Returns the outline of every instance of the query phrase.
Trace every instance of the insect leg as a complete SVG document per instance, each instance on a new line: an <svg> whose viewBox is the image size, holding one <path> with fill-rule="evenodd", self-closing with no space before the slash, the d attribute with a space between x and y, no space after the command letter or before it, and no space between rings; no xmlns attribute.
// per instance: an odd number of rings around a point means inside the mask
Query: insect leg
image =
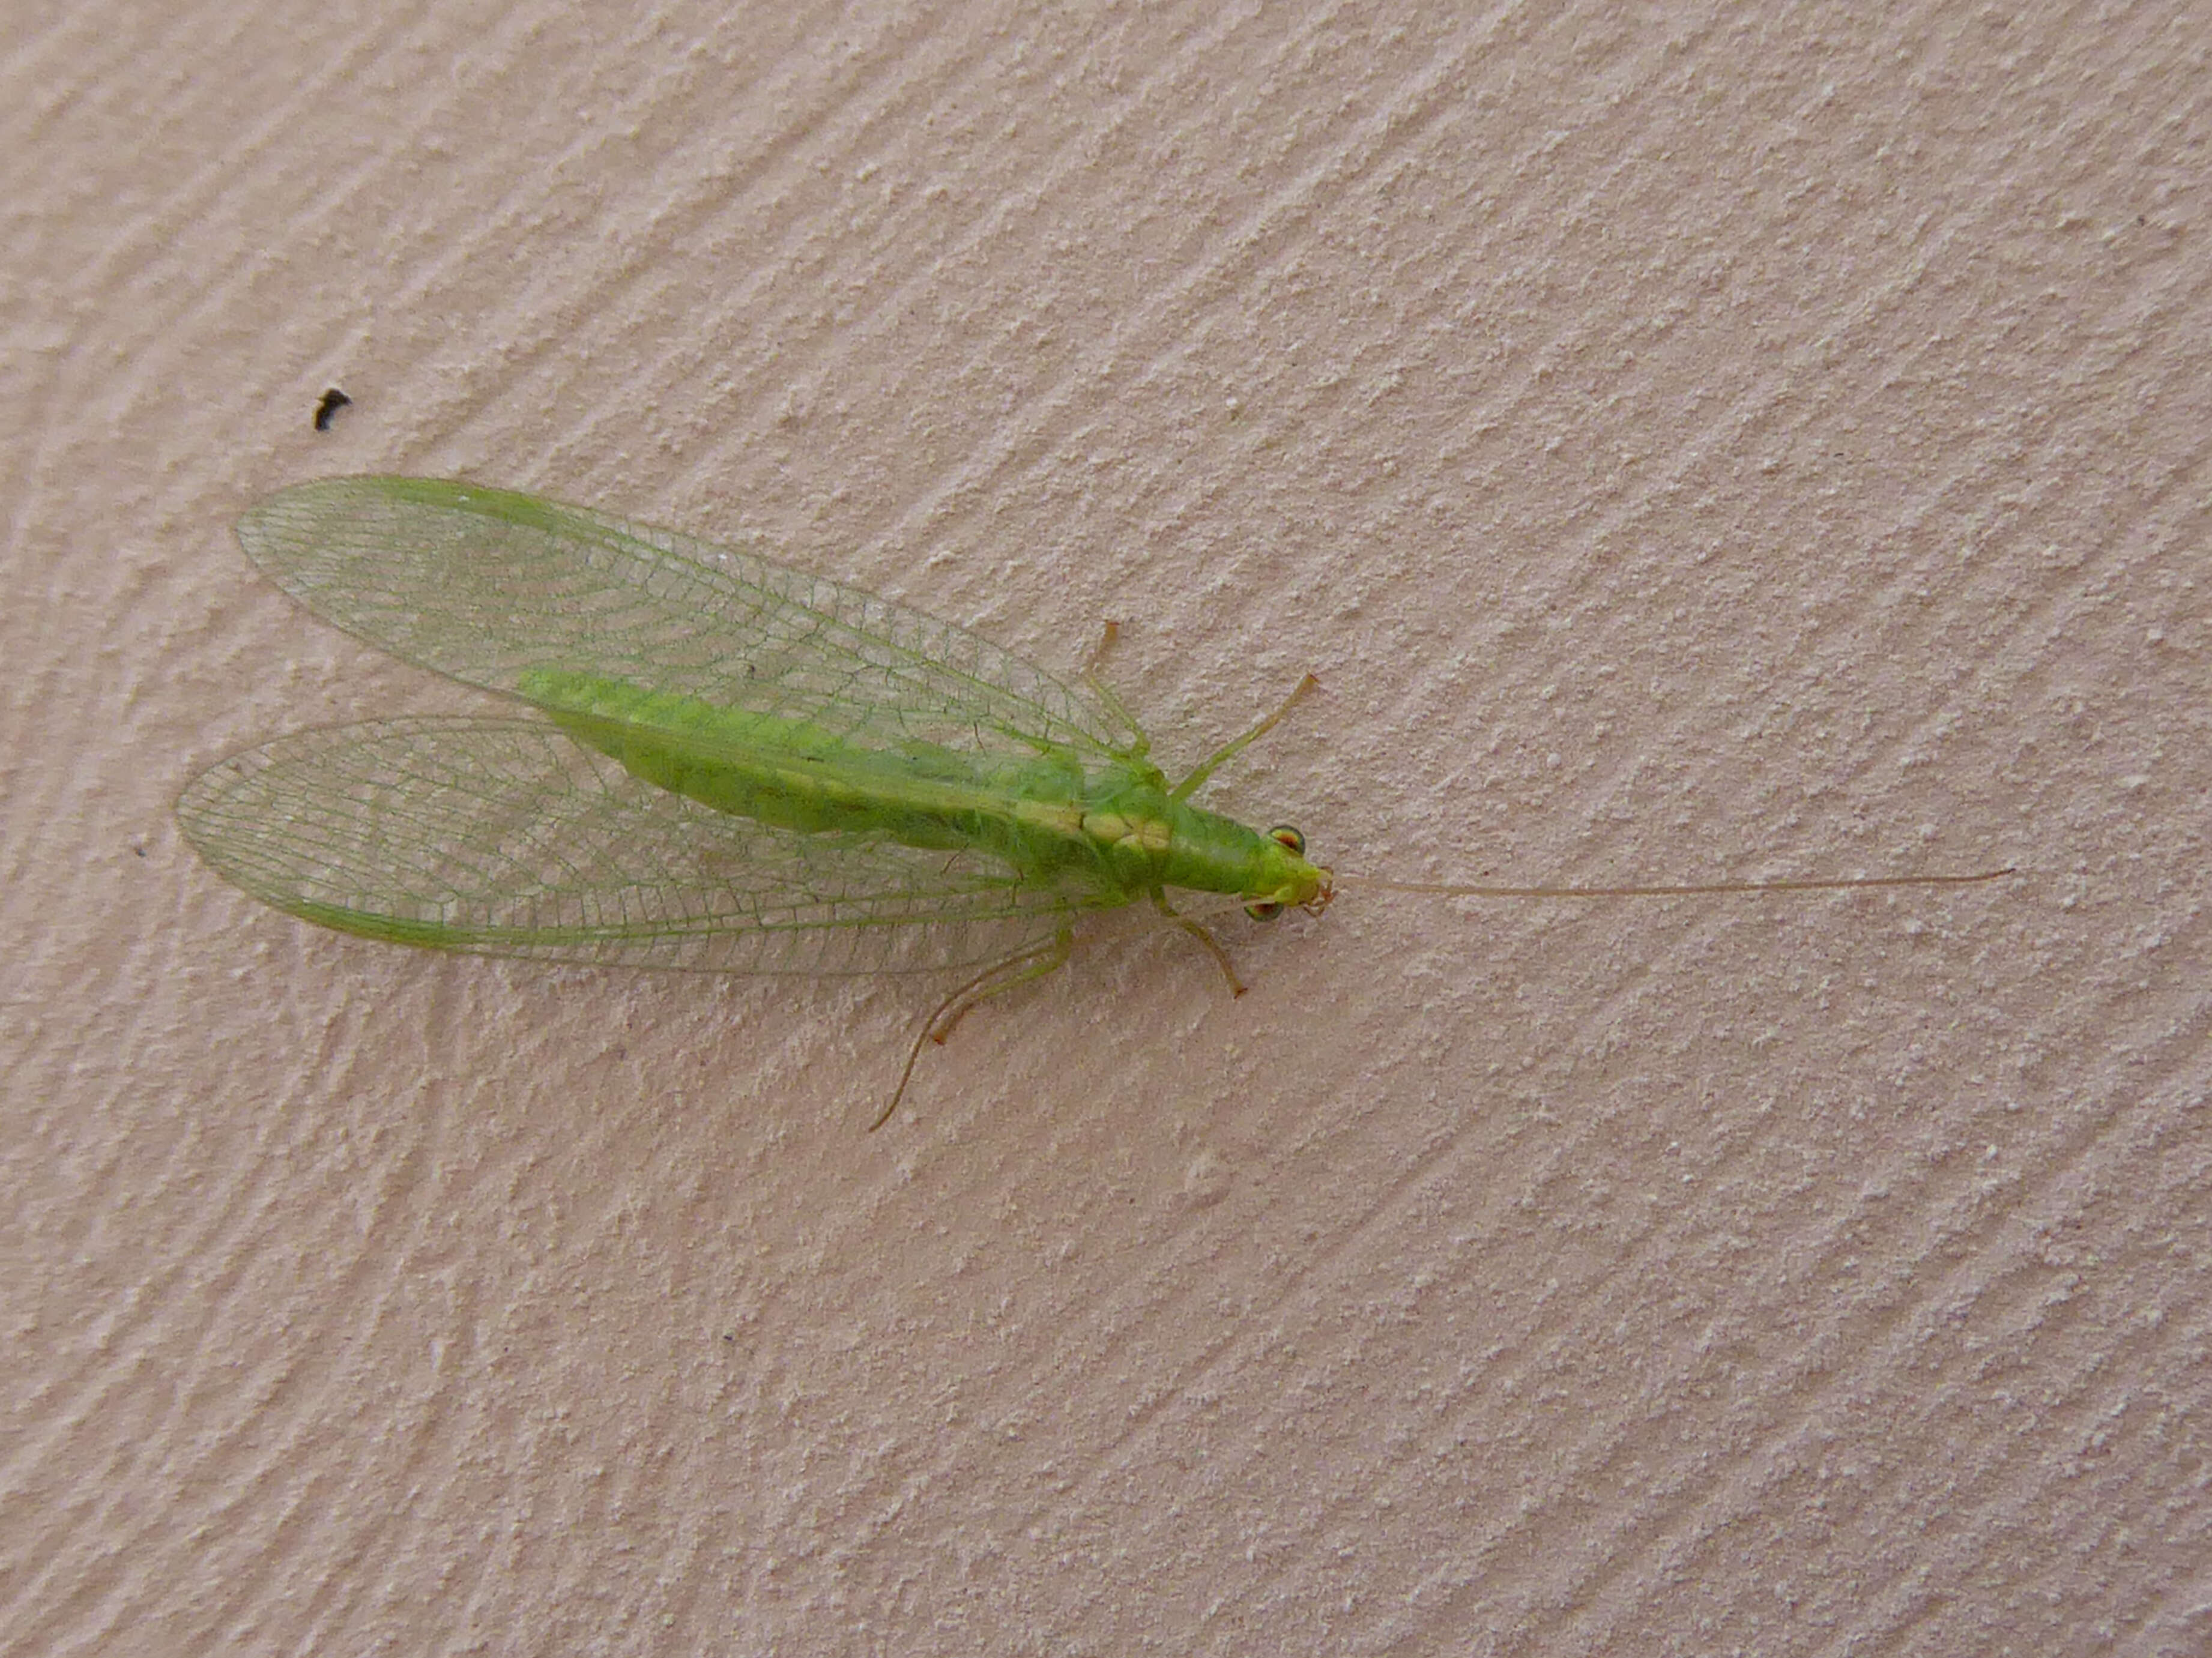
<svg viewBox="0 0 2212 1658"><path fill-rule="evenodd" d="M1018 952L997 962L953 990L927 1017L913 1042L891 1098L869 1127L870 1133L882 1127L896 1110L925 1043L933 1040L941 1045L967 1012L984 1000L1027 981L1047 975L1065 965L1073 952L1073 928L1063 926L1049 943Z"/></svg>
<svg viewBox="0 0 2212 1658"><path fill-rule="evenodd" d="M1201 924L1180 914L1173 908L1163 890L1155 890L1154 902L1160 913L1182 931L1195 939L1212 957L1224 974L1235 996L1241 997L1248 988L1238 976L1227 953L1210 932Z"/></svg>
<svg viewBox="0 0 2212 1658"><path fill-rule="evenodd" d="M980 1003L1030 980L1046 975L1065 965L1072 954L1073 930L1063 926L1053 942L1004 959L953 993L931 1016L924 1027L924 1036L942 1046L962 1019Z"/></svg>
<svg viewBox="0 0 2212 1658"><path fill-rule="evenodd" d="M1280 706L1257 724L1206 759L1170 792L1170 799L1177 803L1186 799L1208 779L1217 768L1279 722L1303 695L1319 687L1319 680L1310 672L1303 678Z"/></svg>
<svg viewBox="0 0 2212 1658"><path fill-rule="evenodd" d="M1133 753L1140 757L1148 750L1148 739L1144 738L1142 727L1100 671L1105 658L1119 640L1119 624L1109 619L1104 623L1100 640L1083 672L1086 684L1127 728L1139 734L1139 744Z"/></svg>

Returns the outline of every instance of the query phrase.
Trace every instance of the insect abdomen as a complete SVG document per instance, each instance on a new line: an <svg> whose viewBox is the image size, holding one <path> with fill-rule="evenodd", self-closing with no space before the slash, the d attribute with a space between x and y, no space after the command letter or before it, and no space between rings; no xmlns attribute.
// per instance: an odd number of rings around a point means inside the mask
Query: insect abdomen
<svg viewBox="0 0 2212 1658"><path fill-rule="evenodd" d="M920 849L991 850L1025 873L1043 874L1092 859L1096 849L1081 830L1084 775L1079 764L1048 757L1010 762L914 741L887 748L866 747L811 724L650 690L605 677L532 669L519 677L518 689L575 740L608 756L645 780L720 811L800 833L873 833Z"/></svg>

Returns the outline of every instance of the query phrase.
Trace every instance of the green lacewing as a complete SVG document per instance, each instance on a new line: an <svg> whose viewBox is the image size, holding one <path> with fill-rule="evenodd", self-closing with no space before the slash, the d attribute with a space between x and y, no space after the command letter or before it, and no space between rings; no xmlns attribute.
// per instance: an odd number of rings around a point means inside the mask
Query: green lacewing
<svg viewBox="0 0 2212 1658"><path fill-rule="evenodd" d="M969 971L922 1024L879 1126L897 1106L920 1052L981 1000L1065 963L1079 916L1146 901L1205 946L1241 993L1228 958L1206 927L1173 908L1171 890L1267 919L1291 907L1320 914L1336 888L1294 828L1256 831L1190 800L1216 769L1280 719L1289 702L1172 784L1151 758L1148 738L1103 680L1063 681L963 629L763 556L520 493L433 478L354 477L307 482L258 501L237 525L247 556L310 612L392 654L507 701L501 716L396 718L294 733L222 760L185 787L176 809L185 835L219 875L295 917L368 938L441 949L574 963L732 972L838 975ZM1474 896L1598 897L1954 884L1996 878L2000 870L1972 875L1613 888L1506 888L1372 881L1396 890Z"/></svg>

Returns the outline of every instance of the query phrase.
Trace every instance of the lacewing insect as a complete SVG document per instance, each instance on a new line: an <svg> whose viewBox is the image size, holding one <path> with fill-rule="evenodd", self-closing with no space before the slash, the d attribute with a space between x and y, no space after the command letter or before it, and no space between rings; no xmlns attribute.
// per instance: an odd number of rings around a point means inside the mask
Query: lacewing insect
<svg viewBox="0 0 2212 1658"><path fill-rule="evenodd" d="M317 432L329 431L338 411L351 404L352 400L341 390L332 386L323 392L313 415L313 427Z"/></svg>
<svg viewBox="0 0 2212 1658"><path fill-rule="evenodd" d="M306 731L228 757L188 785L176 807L184 832L214 870L252 896L304 920L371 938L483 954L697 970L822 975L969 971L922 1023L878 1127L898 1105L920 1053L981 1001L1064 964L1079 915L1146 901L1202 944L1241 994L1227 956L1204 926L1173 908L1170 889L1267 920L1290 908L1322 912L1337 884L1291 827L1259 832L1191 803L1213 772L1281 718L1289 702L1172 784L1153 762L1146 734L1103 681L1064 682L961 628L763 557L522 494L434 479L365 476L304 483L258 502L237 525L248 557L309 611L396 656L507 700L506 716L395 719ZM1510 888L1380 881L1376 887L1454 896L1580 898L1958 884L1997 878L1999 870L1970 875L1606 888Z"/></svg>

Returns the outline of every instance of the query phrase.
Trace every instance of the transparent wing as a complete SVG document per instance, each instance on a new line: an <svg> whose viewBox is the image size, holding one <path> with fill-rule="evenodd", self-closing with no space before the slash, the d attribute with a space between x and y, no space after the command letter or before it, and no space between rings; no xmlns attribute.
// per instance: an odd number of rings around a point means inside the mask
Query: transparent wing
<svg viewBox="0 0 2212 1658"><path fill-rule="evenodd" d="M178 817L190 841L217 872L256 897L304 919L372 938L487 954L703 970L821 975L923 971L999 959L1048 938L1070 913L1120 902L1109 895L1020 880L1008 865L983 853L924 852L873 837L791 833L714 811L641 781L548 726L522 720L415 718L306 731L229 757L193 780L178 801Z"/></svg>
<svg viewBox="0 0 2212 1658"><path fill-rule="evenodd" d="M252 506L237 525L244 550L271 579L318 616L392 653L473 685L508 695L532 668L602 674L647 688L805 722L843 737L1025 756L1066 744L1091 755L1125 755L1142 748L1143 736L1093 695L1062 683L971 633L862 592L740 551L517 493L430 478L359 477L315 481L285 489Z"/></svg>

